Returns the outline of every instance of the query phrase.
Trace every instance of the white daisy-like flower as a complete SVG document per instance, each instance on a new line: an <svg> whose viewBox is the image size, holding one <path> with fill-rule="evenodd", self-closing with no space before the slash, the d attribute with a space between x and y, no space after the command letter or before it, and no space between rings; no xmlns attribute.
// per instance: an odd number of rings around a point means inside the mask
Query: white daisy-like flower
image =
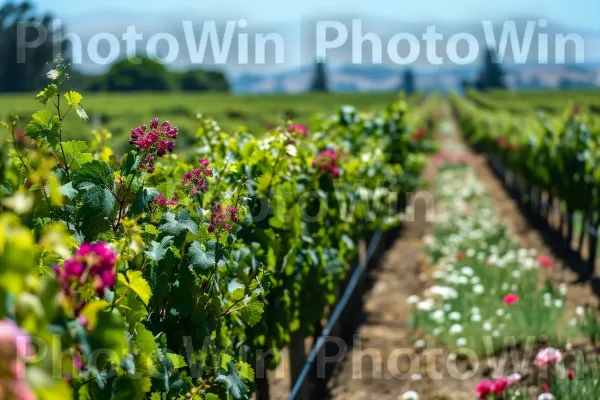
<svg viewBox="0 0 600 400"><path fill-rule="evenodd" d="M560 299L556 299L554 302L554 306L557 308L562 308L563 306L563 301Z"/></svg>
<svg viewBox="0 0 600 400"><path fill-rule="evenodd" d="M425 347L426 345L425 341L421 339L417 340L414 344L416 348L421 349Z"/></svg>
<svg viewBox="0 0 600 400"><path fill-rule="evenodd" d="M461 314L459 312L455 311L449 314L449 319L455 321L459 321L461 318Z"/></svg>
<svg viewBox="0 0 600 400"><path fill-rule="evenodd" d="M585 311L584 307L580 306L579 305L576 309L576 314L580 316L584 316L585 315Z"/></svg>
<svg viewBox="0 0 600 400"><path fill-rule="evenodd" d="M473 314L471 318L471 321L474 322L479 322L483 319L482 318L480 314Z"/></svg>
<svg viewBox="0 0 600 400"><path fill-rule="evenodd" d="M486 331L491 331L493 327L491 323L489 321L485 321L483 325L483 329Z"/></svg>
<svg viewBox="0 0 600 400"><path fill-rule="evenodd" d="M288 144L285 149L287 154L292 157L296 157L297 155L297 150L296 146L292 144Z"/></svg>
<svg viewBox="0 0 600 400"><path fill-rule="evenodd" d="M481 294L485 292L483 285L479 284L475 284L477 285L473 286L473 292L476 294Z"/></svg>
<svg viewBox="0 0 600 400"><path fill-rule="evenodd" d="M559 293L564 296L567 294L568 288L567 284L563 283L562 282L559 286Z"/></svg>
<svg viewBox="0 0 600 400"><path fill-rule="evenodd" d="M449 332L451 334L459 334L463 332L463 328L462 325L458 324L454 324L450 327Z"/></svg>
<svg viewBox="0 0 600 400"><path fill-rule="evenodd" d="M426 299L417 303L417 309L425 311L429 311L433 309L434 305L434 303L432 299Z"/></svg>
<svg viewBox="0 0 600 400"><path fill-rule="evenodd" d="M413 305L418 303L420 300L420 298L419 297L415 295L412 295L407 298L407 302L409 305Z"/></svg>
<svg viewBox="0 0 600 400"><path fill-rule="evenodd" d="M411 380L414 381L421 381L423 377L422 376L422 375L418 373L415 373L411 375Z"/></svg>
<svg viewBox="0 0 600 400"><path fill-rule="evenodd" d="M538 396L538 400L553 400L556 398L550 393L543 393Z"/></svg>
<svg viewBox="0 0 600 400"><path fill-rule="evenodd" d="M417 392L413 390L410 390L401 395L400 400L419 400L419 396Z"/></svg>
<svg viewBox="0 0 600 400"><path fill-rule="evenodd" d="M463 337L459 338L456 341L457 346L466 346L467 344L467 339Z"/></svg>

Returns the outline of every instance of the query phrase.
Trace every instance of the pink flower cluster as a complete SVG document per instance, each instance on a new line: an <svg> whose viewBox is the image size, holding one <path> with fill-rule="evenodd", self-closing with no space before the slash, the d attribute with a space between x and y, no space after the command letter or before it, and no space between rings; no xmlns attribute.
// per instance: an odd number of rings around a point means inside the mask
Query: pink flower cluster
<svg viewBox="0 0 600 400"><path fill-rule="evenodd" d="M338 163L339 159L341 158L339 153L332 149L328 149L322 151L318 153L313 161L313 167L317 168L324 172L329 174L333 178L338 178L340 174L340 169Z"/></svg>
<svg viewBox="0 0 600 400"><path fill-rule="evenodd" d="M447 163L456 165L459 164L468 164L473 161L473 157L468 153L461 153L449 152L444 150L440 150L433 156L432 160L436 166L443 165L441 164Z"/></svg>
<svg viewBox="0 0 600 400"><path fill-rule="evenodd" d="M145 158L140 166L140 168L152 173L154 172L154 164L156 157L162 157L168 152L173 152L175 145L174 141L178 136L178 127L171 127L170 123L166 121L159 125L159 120L156 118L150 122L150 131L147 126L143 125L132 130L129 143L136 146L136 150L144 152Z"/></svg>
<svg viewBox="0 0 600 400"><path fill-rule="evenodd" d="M33 351L29 339L29 335L23 331L10 319L0 320L0 394L5 398L13 398L19 400L34 400L36 397L25 379L25 361L28 355L32 355Z"/></svg>
<svg viewBox="0 0 600 400"><path fill-rule="evenodd" d="M306 126L301 124L293 124L288 127L288 132L294 134L292 133L297 133L305 137L309 135L309 132Z"/></svg>
<svg viewBox="0 0 600 400"><path fill-rule="evenodd" d="M168 200L164 194L159 194L154 198L154 202L155 202L161 207L165 208L171 206L175 206L178 204L178 200L176 196L173 196L171 200Z"/></svg>
<svg viewBox="0 0 600 400"><path fill-rule="evenodd" d="M208 230L211 233L215 233L218 235L223 231L232 232L234 224L238 222L238 213L239 209L235 207L231 206L227 206L224 211L221 204L217 204L213 209L213 213L211 215Z"/></svg>
<svg viewBox="0 0 600 400"><path fill-rule="evenodd" d="M99 296L103 296L106 289L112 289L116 282L116 272L115 267L117 256L116 252L107 244L103 242L92 243L84 243L70 259L65 260L63 268L56 265L53 268L65 294L72 296L78 294L75 287L91 283Z"/></svg>
<svg viewBox="0 0 600 400"><path fill-rule="evenodd" d="M210 162L206 159L202 159L198 162L200 163L200 167L191 171L185 173L182 180L182 183L189 191L190 196L196 195L197 193L204 192L208 191L207 178L213 176L213 170L209 168Z"/></svg>
<svg viewBox="0 0 600 400"><path fill-rule="evenodd" d="M489 394L493 394L497 398L502 398L503 394L507 387L513 386L519 382L522 377L518 374L512 374L506 377L502 377L495 379L491 379L485 380L479 383L476 388L475 391L479 399L488 399Z"/></svg>
<svg viewBox="0 0 600 400"><path fill-rule="evenodd" d="M536 356L535 363L538 368L542 369L547 367L558 363L562 361L562 353L557 349L549 347L540 351Z"/></svg>

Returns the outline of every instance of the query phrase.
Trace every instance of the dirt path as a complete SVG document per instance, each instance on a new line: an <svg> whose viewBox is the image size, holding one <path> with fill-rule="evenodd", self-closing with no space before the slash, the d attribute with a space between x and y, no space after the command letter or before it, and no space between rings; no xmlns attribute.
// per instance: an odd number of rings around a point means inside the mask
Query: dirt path
<svg viewBox="0 0 600 400"><path fill-rule="evenodd" d="M449 368L456 368L457 372L464 367L448 361L448 354L442 349L436 349L434 342L428 342L425 349L419 351L417 344L422 339L412 330L410 320L411 310L406 301L410 295L421 295L428 280L426 258L423 248L423 237L431 231L432 223L426 218L434 204L418 201L413 206L413 220L406 222L400 235L383 259L380 268L376 271L375 284L365 303L366 320L360 328L355 339L360 341L347 356L331 383L331 397L339 400L386 399L400 399L407 390L416 390L422 399L445 398L441 396L458 399L470 398L466 393L472 393L472 383L467 380L448 380ZM439 128L443 131L443 151L456 153L460 146L453 135L448 134L449 126L447 122ZM434 183L436 178L436 165L431 161L422 176L424 181ZM444 116L450 115L446 108ZM432 184L427 190L433 190Z"/></svg>

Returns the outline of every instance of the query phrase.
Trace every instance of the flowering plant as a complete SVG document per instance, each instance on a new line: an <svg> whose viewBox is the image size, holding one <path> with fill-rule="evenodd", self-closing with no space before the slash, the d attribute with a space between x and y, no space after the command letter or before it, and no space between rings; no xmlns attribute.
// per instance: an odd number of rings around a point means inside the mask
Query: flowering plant
<svg viewBox="0 0 600 400"><path fill-rule="evenodd" d="M371 117L354 111L351 121L343 114L316 118L310 136L306 127L279 128L258 136L242 131L228 135L212 119L200 119L192 160L176 155L179 129L157 119L132 130L129 151L119 157L106 144L107 133L97 133L91 148L85 141L64 141L63 122L74 109L80 118L87 118L81 93L63 91L69 68L59 58L47 86L35 98L46 107L33 115L24 132L37 143L34 149L24 149L15 142L0 152L0 265L0 340L11 345L15 336L29 337L36 345L36 353L14 351L0 361L3 391L28 398L157 399L176 398L213 399L222 398L247 399L255 388L254 368L265 364L260 351L273 355L265 365L276 364L279 350L289 342L291 334L310 335L335 297L335 287L347 274L356 252L356 240L367 238L372 229L397 225L402 216L389 212L401 193L415 188L425 148L409 141L409 127L399 133L402 116L385 111ZM392 130L405 157L397 160L388 151ZM14 140L20 122L15 117L3 124ZM318 157L328 149L345 157ZM14 372L27 369L27 378Z"/></svg>

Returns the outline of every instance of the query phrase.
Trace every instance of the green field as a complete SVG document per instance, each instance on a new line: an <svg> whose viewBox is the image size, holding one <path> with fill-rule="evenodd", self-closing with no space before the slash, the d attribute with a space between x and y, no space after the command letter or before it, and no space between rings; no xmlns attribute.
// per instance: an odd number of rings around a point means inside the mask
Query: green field
<svg viewBox="0 0 600 400"><path fill-rule="evenodd" d="M84 106L91 119L87 123L79 120L75 114L65 120L65 135L67 139L78 139L87 137L95 125L105 127L113 134L113 144L117 150L122 150L127 144L127 138L132 128L148 122L155 117L179 126L182 137L187 138L192 137L197 127L196 117L199 114L216 119L225 131L234 130L243 125L251 132L262 132L281 124L286 119L307 123L316 112L331 112L343 105L350 104L361 110L382 109L397 97L397 93L364 93L330 94L326 93L287 95L236 95L220 93L187 94L179 93L157 93L112 93L84 94ZM20 94L16 95L2 94L0 98L0 118L5 118L8 113L17 112L23 124L28 120L30 115L42 107L34 98L34 94ZM416 101L423 96L415 96L412 100Z"/></svg>

